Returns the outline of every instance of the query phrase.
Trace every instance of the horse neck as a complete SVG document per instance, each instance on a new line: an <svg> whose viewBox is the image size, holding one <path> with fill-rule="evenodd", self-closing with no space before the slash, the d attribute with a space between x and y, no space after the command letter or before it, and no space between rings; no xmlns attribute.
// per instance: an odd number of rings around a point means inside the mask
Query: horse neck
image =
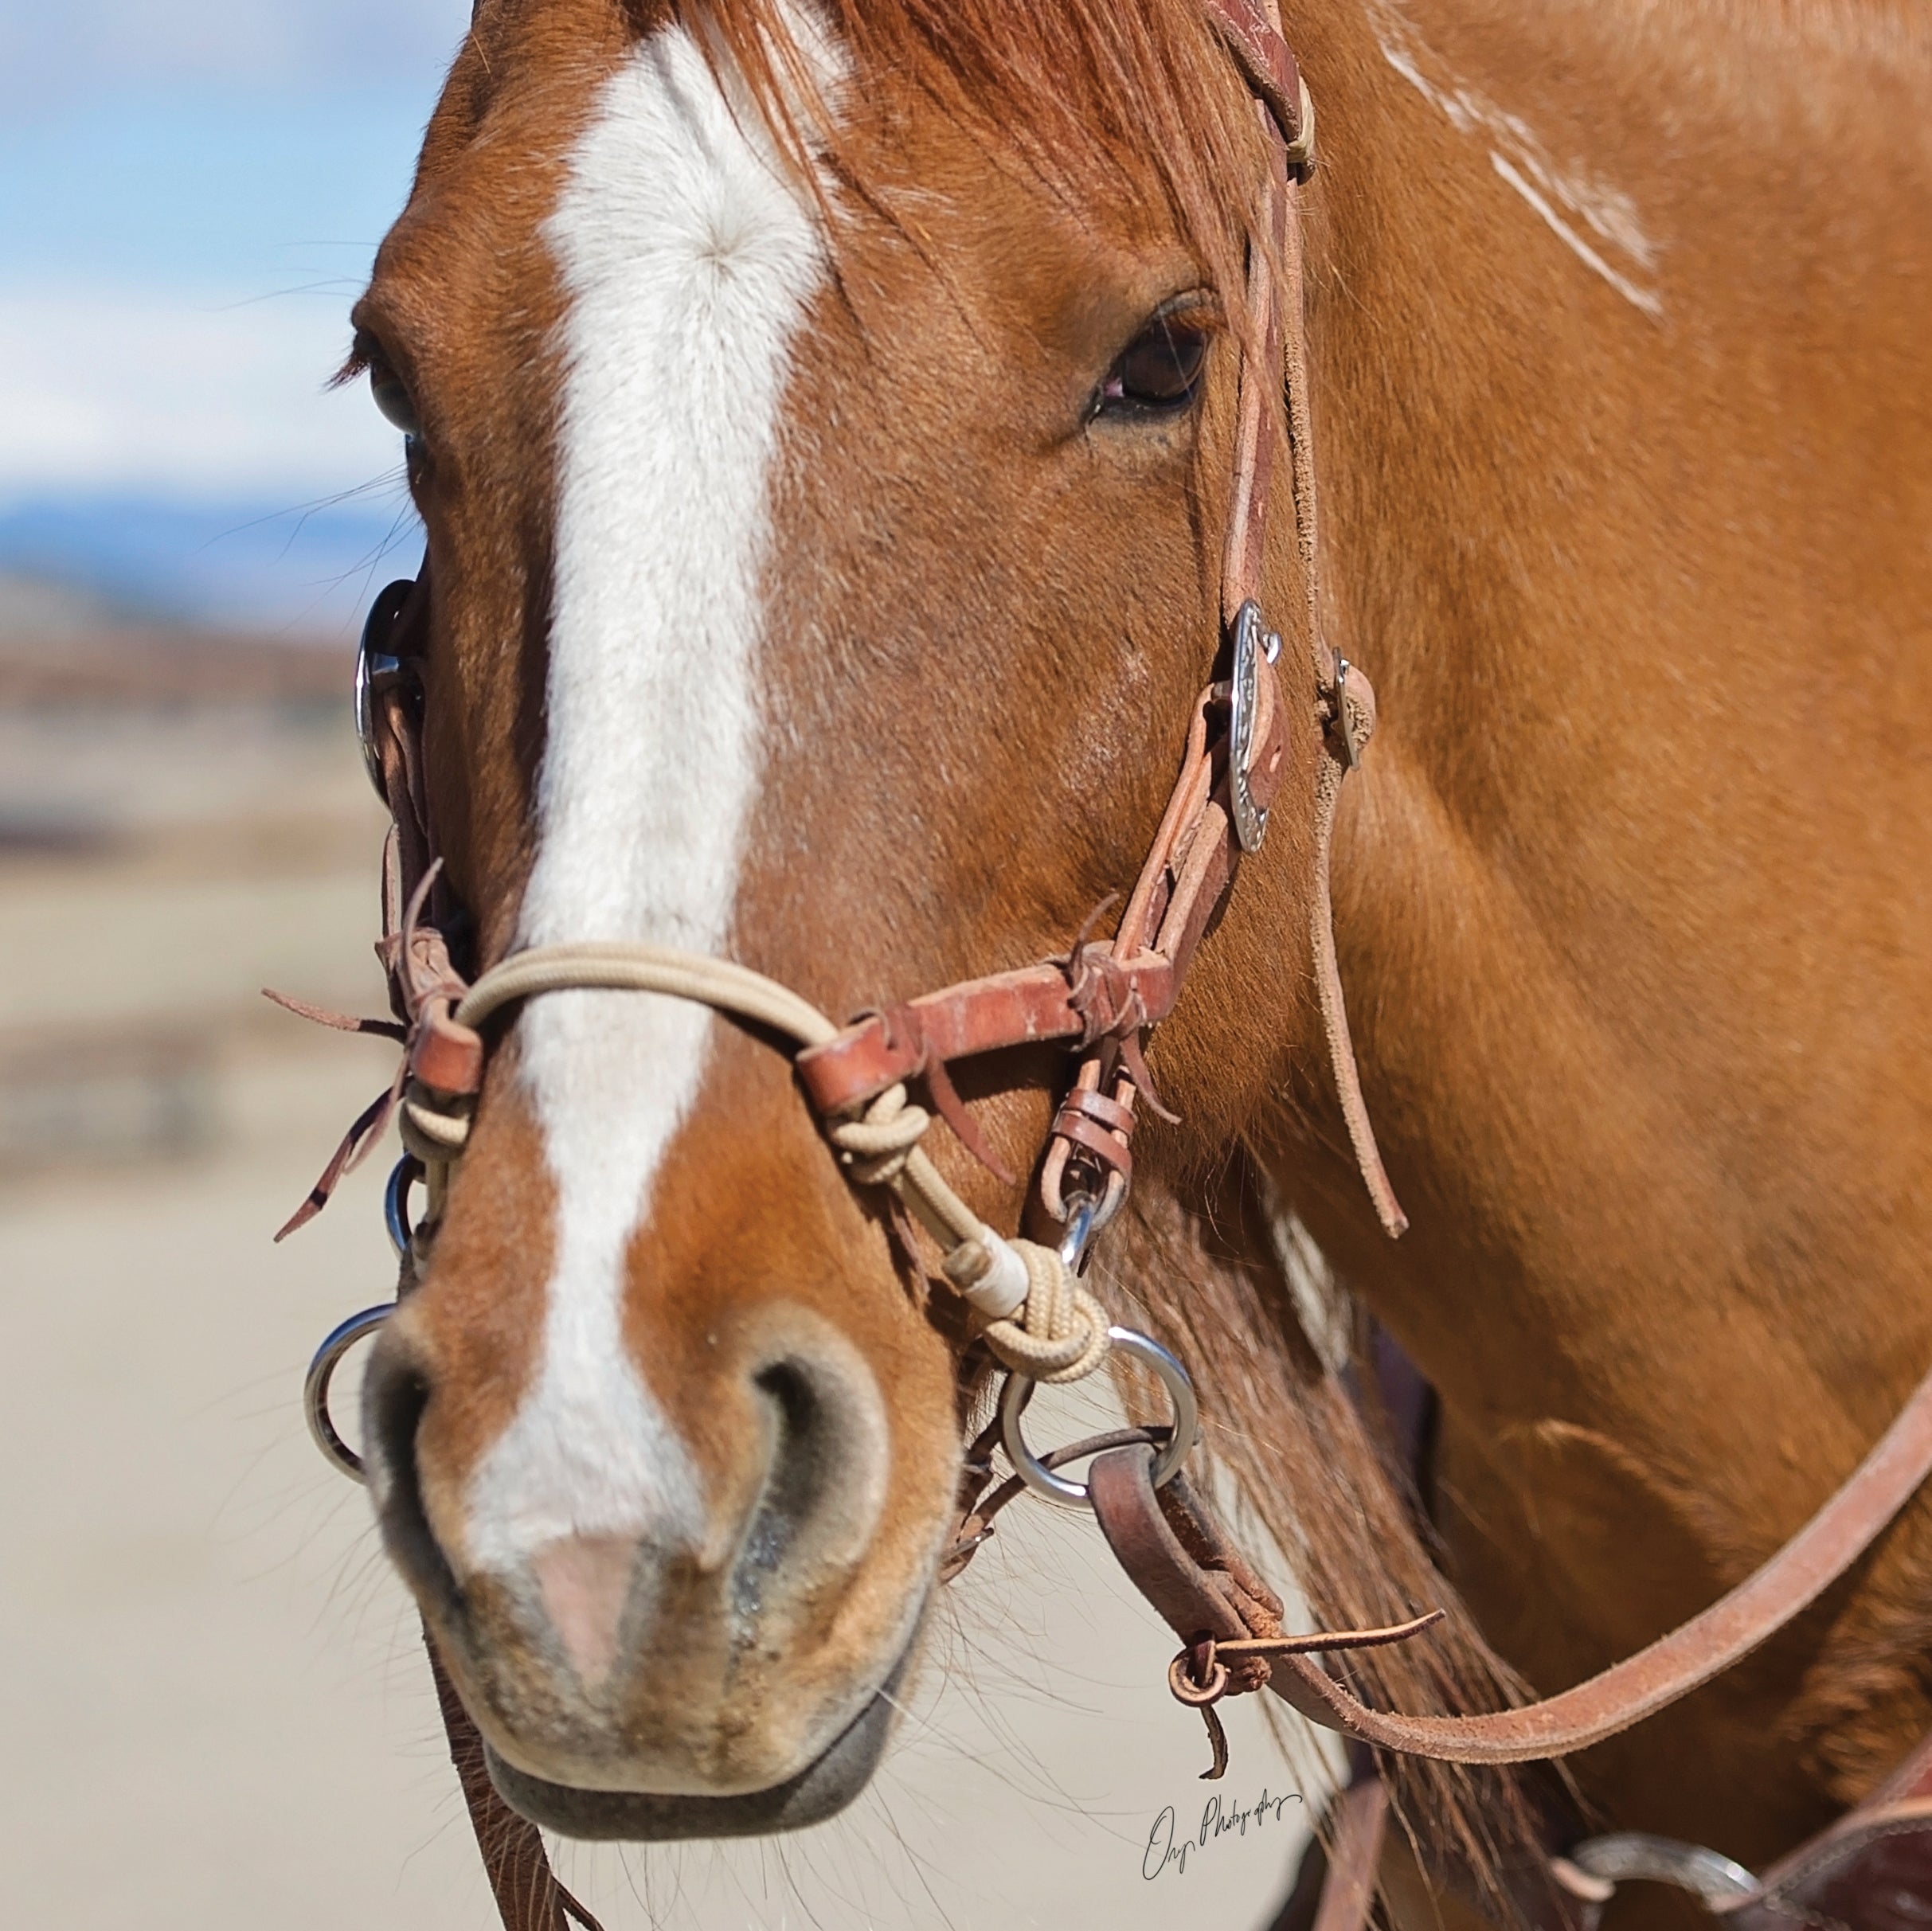
<svg viewBox="0 0 1932 1931"><path fill-rule="evenodd" d="M1743 25L1705 9L1566 9L1370 0L1332 44L1306 25L1328 164L1312 234L1328 623L1377 681L1383 725L1337 834L1337 929L1369 1093L1414 1231L1393 1249L1375 1237L1339 1161L1289 1162L1283 1183L1321 1240L1442 1389L1453 1435L1519 1527L1565 1497L1602 1528L1548 1551L1586 1593L1620 1577L1625 1610L1598 1618L1559 1671L1674 1620L1789 1534L1869 1443L1932 1354L1922 1099L1932 1077L1909 961L1932 948L1922 745L1932 721L1922 613L1932 590L1923 534L1872 520L1870 479L1924 502L1932 440L1911 369L1932 278L1920 216L1932 159L1902 113L1928 78L1922 46L1883 85L1865 45L1879 10L1840 9L1793 61L1792 9ZM1840 144L1830 176L1765 163L1779 119ZM1649 1583L1631 1581L1620 1525L1668 1544Z"/></svg>

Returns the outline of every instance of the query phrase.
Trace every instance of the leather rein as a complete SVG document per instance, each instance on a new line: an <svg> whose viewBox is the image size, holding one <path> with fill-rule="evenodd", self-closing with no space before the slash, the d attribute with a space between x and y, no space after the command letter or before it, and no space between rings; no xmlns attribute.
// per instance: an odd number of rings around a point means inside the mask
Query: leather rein
<svg viewBox="0 0 1932 1931"><path fill-rule="evenodd" d="M282 1237L321 1210L338 1181L396 1117L407 1150L387 1196L405 1295L420 1276L483 1083L493 1016L549 991L589 987L649 991L703 1003L791 1041L796 1077L849 1180L890 1190L897 1237L909 1244L914 1225L941 1249L941 1270L1008 1377L996 1420L966 1453L961 1525L941 1579L957 1575L1023 1487L1089 1503L1124 1569L1182 1642L1168 1683L1208 1723L1217 1777L1227 1761L1215 1704L1266 1686L1310 1720L1375 1749L1474 1765L1554 1759L1615 1735L1723 1671L1797 1615L1859 1557L1932 1472L1932 1374L1839 1492L1759 1570L1711 1608L1623 1663L1552 1698L1484 1716L1407 1716L1365 1706L1320 1659L1327 1653L1414 1639L1441 1612L1383 1630L1286 1633L1282 1608L1182 1468L1194 1436L1192 1389L1179 1362L1147 1337L1113 1326L1081 1281L1091 1237L1118 1212L1132 1180L1132 1138L1142 1104L1160 1109L1141 1042L1175 1007L1203 936L1265 834L1281 783L1290 720L1279 663L1283 643L1261 615L1269 498L1284 444L1300 554L1313 714L1321 733L1310 937L1332 1068L1356 1160L1386 1231L1406 1225L1377 1152L1355 1067L1334 944L1328 869L1336 802L1375 725L1367 678L1322 641L1316 602L1315 498L1304 317L1300 191L1312 162L1313 108L1271 0L1200 0L1252 92L1269 154L1267 246L1250 249L1232 510L1221 571L1225 670L1194 700L1179 774L1112 942L1077 939L1064 956L967 981L836 1025L788 988L737 964L640 945L560 946L513 953L469 983L452 963L449 934L460 915L435 853L422 764L420 656L409 647L428 623L428 577L390 584L372 608L357 667L357 718L372 777L393 818L384 859L385 960L395 1022L351 1020L272 994L303 1016L397 1039L404 1058L392 1086L359 1118ZM949 1077L953 1061L1040 1042L1062 1046L1075 1065L1038 1162L1038 1204L1065 1232L1051 1246L993 1230L961 1202L919 1146L936 1116L983 1164L1002 1171ZM537 1830L510 1810L490 1783L479 1736L432 1649L440 1702L479 1845L507 1931L560 1931L596 1922L553 1878ZM1037 1458L1019 1423L1031 1385L1090 1374L1118 1348L1155 1369L1175 1410L1168 1428L1129 1429ZM1357 1931L1367 1921L1386 1804L1367 1782L1343 1797L1321 1931ZM340 1358L393 1311L387 1304L351 1317L322 1344L306 1388L310 1425L332 1461L359 1477L362 1467L329 1420L329 1381ZM1630 1863L1593 1875L1584 1849L1552 1864L1565 1923L1583 1924ZM1885 1802L1932 1800L1932 1756L1904 1799L1895 1779ZM994 1490L991 1455L1003 1442L1019 1473ZM1772 1897L1746 1874L1727 1910ZM1085 1455L1095 1457L1084 1486L1054 1472ZM411 1224L409 1190L420 1179L427 1211Z"/></svg>

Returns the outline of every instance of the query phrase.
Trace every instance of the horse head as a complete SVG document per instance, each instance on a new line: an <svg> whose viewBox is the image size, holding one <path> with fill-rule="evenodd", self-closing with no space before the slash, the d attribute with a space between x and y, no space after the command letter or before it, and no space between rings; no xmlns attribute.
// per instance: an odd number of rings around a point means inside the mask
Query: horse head
<svg viewBox="0 0 1932 1931"><path fill-rule="evenodd" d="M749 966L841 1018L960 979L1061 956L1141 871L1210 680L1226 676L1223 555L1238 486L1249 260L1275 274L1267 121L1198 2L835 0L813 10L754 0L484 0L430 127L413 191L356 312L358 362L406 441L428 560L409 620L421 681L419 789L452 941L470 973L534 947L640 940ZM519 1806L579 1834L714 1835L807 1822L838 1807L870 1774L956 1515L963 1432L991 1366L969 1319L886 1195L850 1185L768 1030L663 994L574 987L504 1009L487 1026L487 1068L419 1281L384 1331L369 1370L370 1468L385 1535ZM1142 1184L1169 1184L1234 1134L1312 1039L1308 932L1323 742L1285 463L1257 587L1284 630L1277 827L1200 950L1184 1002L1150 1050L1164 1116L1144 1136ZM978 1159L940 1128L925 1143L945 1181L989 1225L1017 1235L1056 1097L1057 1057L1023 1043L955 1069Z"/></svg>

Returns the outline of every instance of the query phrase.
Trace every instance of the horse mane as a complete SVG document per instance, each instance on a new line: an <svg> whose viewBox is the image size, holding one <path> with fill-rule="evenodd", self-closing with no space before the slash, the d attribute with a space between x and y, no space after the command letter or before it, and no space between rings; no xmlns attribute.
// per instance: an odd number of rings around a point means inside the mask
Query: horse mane
<svg viewBox="0 0 1932 1931"><path fill-rule="evenodd" d="M1312 1338L1309 1296L1295 1292L1274 1210L1242 1154L1203 1182L1199 1206L1163 1191L1136 1191L1096 1259L1110 1303L1139 1309L1187 1361L1200 1393L1204 1443L1234 1491L1233 1520L1253 1525L1281 1552L1317 1628L1380 1627L1439 1607L1446 1618L1420 1640L1333 1657L1355 1695L1375 1706L1414 1714L1469 1714L1528 1701L1528 1688L1487 1645L1435 1558L1433 1537L1379 1392L1369 1324L1352 1298L1338 1288L1318 1291L1338 1331ZM1538 1798L1549 1772L1461 1765L1385 1754L1379 1765L1397 1815L1435 1879L1461 1874L1504 1923L1517 1921L1504 1879L1539 1843ZM1280 1742L1299 1776L1318 1783L1332 1776L1314 1735L1265 1698Z"/></svg>

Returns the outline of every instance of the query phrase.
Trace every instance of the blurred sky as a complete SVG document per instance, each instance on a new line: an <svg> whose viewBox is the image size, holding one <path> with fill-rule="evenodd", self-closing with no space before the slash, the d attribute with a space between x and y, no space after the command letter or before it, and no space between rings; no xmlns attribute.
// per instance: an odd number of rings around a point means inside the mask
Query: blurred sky
<svg viewBox="0 0 1932 1931"><path fill-rule="evenodd" d="M395 440L360 387L330 394L324 385L347 346L346 312L382 233L402 203L421 129L469 14L463 0L0 0L0 566L82 577L128 597L232 623L340 631L370 587L413 561Z"/></svg>

